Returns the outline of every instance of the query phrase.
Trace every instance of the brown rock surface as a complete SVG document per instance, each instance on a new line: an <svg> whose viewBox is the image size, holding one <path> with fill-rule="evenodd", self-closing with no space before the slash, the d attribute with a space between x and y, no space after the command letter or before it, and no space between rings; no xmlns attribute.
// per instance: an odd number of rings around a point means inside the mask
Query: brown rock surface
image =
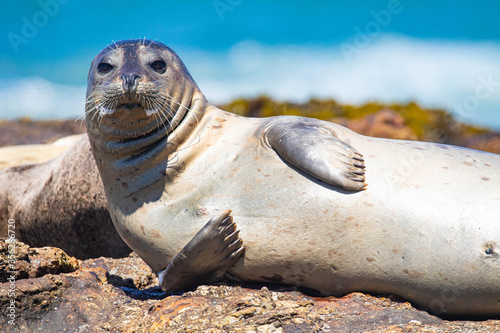
<svg viewBox="0 0 500 333"><path fill-rule="evenodd" d="M169 296L161 292L157 286L158 281L147 265L134 254L122 259L101 258L79 261L80 265L56 248L35 249L17 242L16 267L32 267L24 271L45 273L15 278L15 296L9 297L10 282L0 284L0 332L102 332L106 331L115 332L500 332L500 320L470 321L459 320L447 321L418 310L396 297L376 297L359 293L353 293L341 298L314 298L303 294L294 288L249 285L241 286L221 284L210 286L200 286L195 291ZM15 326L9 325L8 308L11 299L15 300ZM0 265L6 266L6 248L3 244L0 251ZM46 264L66 261L69 265Z"/></svg>
<svg viewBox="0 0 500 333"><path fill-rule="evenodd" d="M63 251L57 248L50 247L36 248L31 248L27 245L21 242L17 242L10 238L5 238L0 243L0 283L5 283L11 275L10 271L16 271L16 279L24 279L41 277L47 274L55 274L73 272L80 268L78 260L69 256ZM9 254L13 254L13 250L15 253L15 260L9 262ZM14 245L14 250L11 249Z"/></svg>
<svg viewBox="0 0 500 333"><path fill-rule="evenodd" d="M487 134L473 137L464 141L464 146L468 148L486 151L495 153L500 154L500 134Z"/></svg>
<svg viewBox="0 0 500 333"><path fill-rule="evenodd" d="M417 136L410 127L406 125L403 117L393 110L385 109L359 119L351 120L343 118L338 118L332 119L332 121L348 128L358 133L369 136L403 140L416 140Z"/></svg>
<svg viewBox="0 0 500 333"><path fill-rule="evenodd" d="M26 119L20 119L22 120L10 121L0 121L0 147L4 146L23 145L50 143L60 139L71 135L85 133L86 131L85 123L83 121L67 120L34 121Z"/></svg>

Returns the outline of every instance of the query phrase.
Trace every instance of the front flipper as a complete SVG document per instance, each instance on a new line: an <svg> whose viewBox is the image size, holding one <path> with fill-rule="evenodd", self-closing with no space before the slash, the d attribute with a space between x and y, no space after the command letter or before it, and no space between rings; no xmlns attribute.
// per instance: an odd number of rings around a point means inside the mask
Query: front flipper
<svg viewBox="0 0 500 333"><path fill-rule="evenodd" d="M295 167L316 178L329 184L348 190L358 191L366 188L364 171L365 167L362 155L349 145L337 138L326 128L313 123L303 122L278 122L271 125L265 132L265 140L282 158Z"/></svg>
<svg viewBox="0 0 500 333"><path fill-rule="evenodd" d="M161 288L165 291L172 292L181 291L200 284L212 282L221 278L229 268L233 266L240 257L244 250L242 244L242 240L238 237L239 231L236 230L236 226L232 219L230 209L222 212L216 217L211 219L173 259L166 269L162 271L158 274Z"/></svg>

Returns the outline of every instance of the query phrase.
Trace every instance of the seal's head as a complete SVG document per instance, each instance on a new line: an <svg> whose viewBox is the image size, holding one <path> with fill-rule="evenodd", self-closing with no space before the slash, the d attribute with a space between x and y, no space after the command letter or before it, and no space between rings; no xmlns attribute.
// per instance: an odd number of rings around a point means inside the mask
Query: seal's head
<svg viewBox="0 0 500 333"><path fill-rule="evenodd" d="M178 56L170 49L161 43L149 40L126 40L112 44L100 52L93 60L88 77L86 108L86 117L87 133L101 176L106 183L134 173L137 179L128 181L131 191L146 187L154 183L158 184L159 175L164 178L164 174L170 175L169 170L175 170L175 164L169 162L176 150L191 134L205 113L208 103ZM108 184L110 188L116 188L115 184Z"/></svg>
<svg viewBox="0 0 500 333"><path fill-rule="evenodd" d="M138 132L136 126L138 121L141 128L148 128L147 123L173 131L196 101L206 101L179 57L170 49L162 43L149 40L126 40L117 42L105 48L93 60L88 77L86 108L86 116L88 124L97 126L110 120L115 128L125 127Z"/></svg>

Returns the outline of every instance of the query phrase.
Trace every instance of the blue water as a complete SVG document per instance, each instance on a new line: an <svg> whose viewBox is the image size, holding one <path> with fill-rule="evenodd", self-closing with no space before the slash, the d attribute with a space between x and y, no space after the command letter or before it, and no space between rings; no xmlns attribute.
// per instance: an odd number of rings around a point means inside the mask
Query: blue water
<svg viewBox="0 0 500 333"><path fill-rule="evenodd" d="M345 43L355 44L360 32L372 34L370 43L386 36L403 36L414 40L459 43L465 43L467 48L474 48L472 43L500 45L500 0L486 0L475 2L467 0L443 1L379 0L350 2L342 1L260 1L238 0L170 1L161 0L142 2L128 0L112 1L38 0L3 1L0 17L1 38L0 43L0 96L12 95L13 81L43 79L54 85L67 86L75 96L81 96L91 59L102 49L114 40L148 37L168 44L185 59L194 76L206 82L212 77L220 87L230 90L242 81L257 82L257 75L251 69L267 71L268 58L272 60L273 50L288 46L310 49L303 59L294 56L294 51L278 54L291 66L273 74L285 77L295 70L290 59L295 61L298 68L327 54L337 57L341 54L340 44ZM235 46L244 41L251 41L263 46L269 55L245 73L222 66ZM11 104L0 105L0 118L24 116L24 112L36 117L56 116L61 113L54 104L52 113L44 109L36 110L36 100L24 110L13 110ZM500 128L500 120L496 114L497 97L490 99L477 108L478 122ZM227 94L226 99L243 94L252 95L262 93L287 98L287 91L261 91L267 87L255 88L256 84L249 84L244 88ZM496 68L478 68L476 75L498 74ZM398 100L389 93L381 92L380 99ZM79 112L69 101L65 101L70 113ZM341 91L330 97L350 100ZM372 84L385 86L383 74ZM461 92L455 97L459 101L467 96ZM404 92L399 99L405 99L412 93ZM288 91L289 97L297 94L293 91ZM355 73L356 68L344 74ZM471 80L467 74L462 80ZM423 104L429 103L422 97ZM472 81L470 89L475 89ZM268 79L263 75L260 80ZM448 85L453 88L453 81Z"/></svg>

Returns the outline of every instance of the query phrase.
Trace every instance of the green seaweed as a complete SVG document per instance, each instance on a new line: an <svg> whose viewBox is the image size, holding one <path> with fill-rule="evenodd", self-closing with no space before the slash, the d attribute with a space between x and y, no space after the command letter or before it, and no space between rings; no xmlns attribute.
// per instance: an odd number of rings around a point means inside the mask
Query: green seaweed
<svg viewBox="0 0 500 333"><path fill-rule="evenodd" d="M435 109L423 108L416 102L386 104L374 101L359 105L343 105L332 99L321 99L313 98L303 104L274 100L265 95L250 99L238 98L225 105L220 105L221 108L242 116L255 117L267 117L288 115L310 117L330 121L336 118L345 118L349 120L356 120L385 109L393 110L402 116L406 124L417 136L418 140L452 143L473 136L486 134L492 132L487 129L477 126L462 123L455 119L452 114L443 109Z"/></svg>

